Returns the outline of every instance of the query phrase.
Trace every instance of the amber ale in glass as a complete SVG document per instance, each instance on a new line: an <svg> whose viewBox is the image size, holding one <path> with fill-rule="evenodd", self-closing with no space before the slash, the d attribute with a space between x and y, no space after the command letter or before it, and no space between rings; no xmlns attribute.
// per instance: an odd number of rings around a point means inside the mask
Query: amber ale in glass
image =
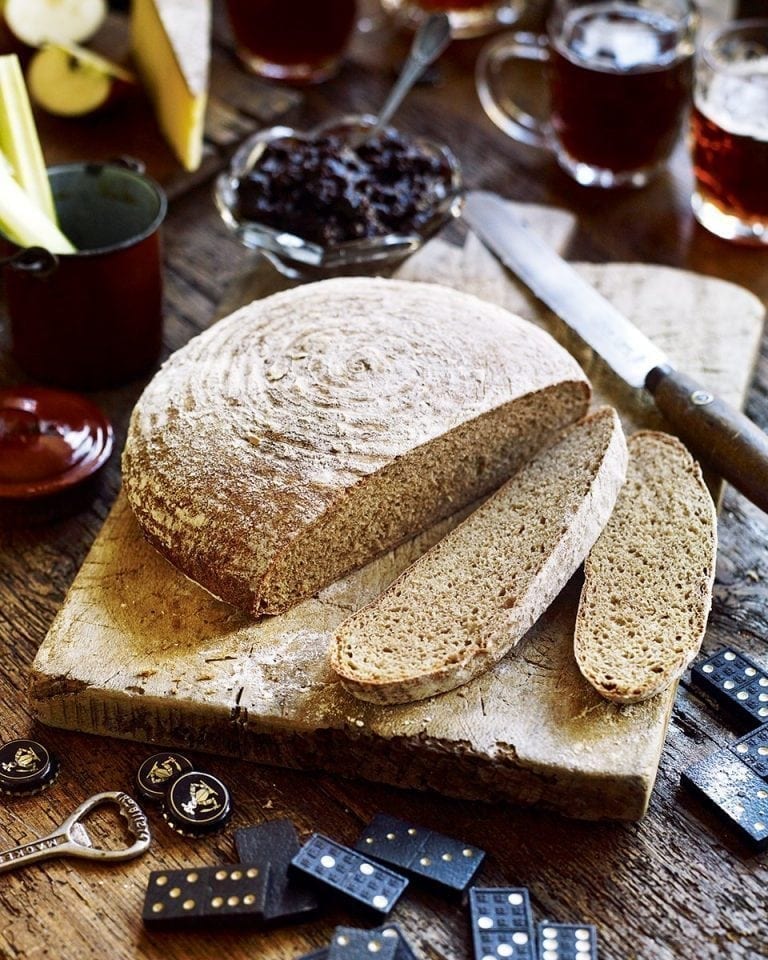
<svg viewBox="0 0 768 960"><path fill-rule="evenodd" d="M356 0L225 0L239 58L252 72L268 78L298 83L315 83L328 78L336 72L355 23L357 8Z"/></svg>
<svg viewBox="0 0 768 960"><path fill-rule="evenodd" d="M551 121L556 138L570 162L618 174L651 171L667 158L678 138L692 91L692 46L680 43L679 22L662 11L613 2L591 4L570 11L554 41L550 63Z"/></svg>
<svg viewBox="0 0 768 960"><path fill-rule="evenodd" d="M514 139L552 153L561 167L580 184L599 187L644 186L665 163L674 146L691 103L693 54L699 14L690 0L553 0L545 37L520 32L490 42L477 59L476 81L480 102L491 120ZM532 115L521 103L530 102L530 95L523 100L510 84L517 72L504 69L507 62L519 60L545 62L549 91L549 115Z"/></svg>
<svg viewBox="0 0 768 960"><path fill-rule="evenodd" d="M768 20L736 22L717 31L706 39L698 68L692 124L693 161L696 184L692 205L696 217L705 227L723 238L756 245L768 243Z"/></svg>

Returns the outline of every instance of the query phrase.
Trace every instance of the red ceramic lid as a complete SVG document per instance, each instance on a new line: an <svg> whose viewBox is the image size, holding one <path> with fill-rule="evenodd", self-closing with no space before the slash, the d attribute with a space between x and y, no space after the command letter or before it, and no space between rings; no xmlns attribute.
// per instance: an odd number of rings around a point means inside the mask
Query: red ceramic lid
<svg viewBox="0 0 768 960"><path fill-rule="evenodd" d="M0 498L31 498L53 493L78 483L92 474L105 463L111 451L113 437L111 424L99 408L84 397L74 393L44 388L28 387L0 388Z"/></svg>

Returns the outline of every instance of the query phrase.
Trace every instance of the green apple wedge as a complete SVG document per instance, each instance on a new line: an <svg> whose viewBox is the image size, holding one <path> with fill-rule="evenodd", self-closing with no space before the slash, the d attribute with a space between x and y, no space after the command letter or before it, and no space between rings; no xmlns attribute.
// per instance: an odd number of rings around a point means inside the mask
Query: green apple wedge
<svg viewBox="0 0 768 960"><path fill-rule="evenodd" d="M17 39L30 47L37 47L46 42L81 43L91 38L102 26L107 16L108 8L106 0L4 0L4 19L9 30Z"/></svg>
<svg viewBox="0 0 768 960"><path fill-rule="evenodd" d="M55 254L66 254L76 252L75 248L54 222L43 212L37 204L19 184L10 171L10 165L5 157L0 157L0 230L12 241L22 247L40 246Z"/></svg>
<svg viewBox="0 0 768 960"><path fill-rule="evenodd" d="M129 90L137 88L135 77L120 66L90 51L72 44L56 44L50 43L43 46L33 57L27 71L27 83L30 96L38 106L55 115L66 117L81 117L104 109L120 100Z"/></svg>
<svg viewBox="0 0 768 960"><path fill-rule="evenodd" d="M56 222L56 215L48 177L28 95L18 57L14 54L0 57L0 150L9 162L18 183L30 198L51 221Z"/></svg>

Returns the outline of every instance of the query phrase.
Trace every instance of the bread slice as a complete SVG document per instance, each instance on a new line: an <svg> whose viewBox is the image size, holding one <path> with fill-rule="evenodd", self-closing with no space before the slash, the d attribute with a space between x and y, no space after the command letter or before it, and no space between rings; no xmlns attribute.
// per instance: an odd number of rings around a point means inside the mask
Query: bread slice
<svg viewBox="0 0 768 960"><path fill-rule="evenodd" d="M497 488L540 448L587 411L590 386L578 365L548 334L503 309L472 296L430 284L345 277L300 287L257 301L222 320L171 357L146 389L132 415L123 461L124 487L135 515L147 539L182 572L220 598L257 615L281 612L404 540Z"/></svg>
<svg viewBox="0 0 768 960"><path fill-rule="evenodd" d="M605 407L568 429L557 444L539 453L487 501L400 576L378 598L340 624L331 647L331 663L347 690L358 698L378 703L398 703L421 699L459 686L496 664L542 614L582 562L609 517L625 475L627 448L617 414Z"/></svg>
<svg viewBox="0 0 768 960"><path fill-rule="evenodd" d="M710 606L715 570L717 535L716 511L699 467L679 440L663 433L643 431L629 438L630 457L626 482L609 523L591 551L585 565L585 577L576 624L575 653L581 672L603 698L622 703L633 703L652 697L676 681L701 647Z"/></svg>

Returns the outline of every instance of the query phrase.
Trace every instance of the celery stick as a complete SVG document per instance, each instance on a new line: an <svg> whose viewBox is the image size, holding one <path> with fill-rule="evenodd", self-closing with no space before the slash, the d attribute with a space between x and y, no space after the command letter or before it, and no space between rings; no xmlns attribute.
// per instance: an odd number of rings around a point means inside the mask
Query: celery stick
<svg viewBox="0 0 768 960"><path fill-rule="evenodd" d="M57 222L56 214L42 152L18 56L14 55L0 56L0 148L12 165L17 181L51 221Z"/></svg>
<svg viewBox="0 0 768 960"><path fill-rule="evenodd" d="M54 222L50 220L4 167L0 164L0 229L12 241L23 247L41 246L53 253L64 254L76 252L74 247Z"/></svg>

